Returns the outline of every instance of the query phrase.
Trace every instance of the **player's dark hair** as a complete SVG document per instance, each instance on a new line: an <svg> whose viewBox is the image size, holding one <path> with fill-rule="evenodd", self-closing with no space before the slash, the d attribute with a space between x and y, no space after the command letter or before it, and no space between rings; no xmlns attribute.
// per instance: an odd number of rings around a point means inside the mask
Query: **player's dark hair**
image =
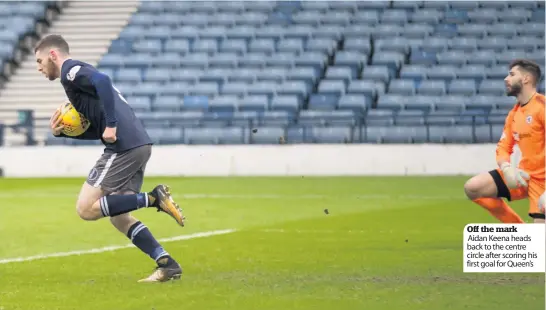
<svg viewBox="0 0 546 310"><path fill-rule="evenodd" d="M48 35L41 39L36 45L34 52L35 53L40 50L47 48L51 48L54 47L58 49L63 53L65 54L69 54L69 46L65 39L60 35L59 35L51 34L53 35Z"/></svg>
<svg viewBox="0 0 546 310"><path fill-rule="evenodd" d="M525 59L516 59L510 63L509 68L510 69L511 69L516 66L518 66L521 70L531 74L534 78L534 82L535 86L540 80L541 76L541 69L539 65L533 61Z"/></svg>

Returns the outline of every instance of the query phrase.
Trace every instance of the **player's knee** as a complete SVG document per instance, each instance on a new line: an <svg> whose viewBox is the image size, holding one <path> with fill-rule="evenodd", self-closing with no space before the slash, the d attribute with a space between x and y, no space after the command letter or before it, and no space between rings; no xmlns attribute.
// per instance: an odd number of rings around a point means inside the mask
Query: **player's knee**
<svg viewBox="0 0 546 310"><path fill-rule="evenodd" d="M477 181L475 177L474 177L470 179L464 184L464 190L466 195L468 199L473 200L479 198L480 190L479 182Z"/></svg>
<svg viewBox="0 0 546 310"><path fill-rule="evenodd" d="M76 210L81 219L88 221L96 220L102 218L101 209L98 202L100 198L105 194L102 189L94 187L86 182L83 185L76 203Z"/></svg>
<svg viewBox="0 0 546 310"><path fill-rule="evenodd" d="M97 219L92 209L92 204L90 204L84 201L78 201L76 204L76 210L79 217L83 220L88 221L92 221Z"/></svg>
<svg viewBox="0 0 546 310"><path fill-rule="evenodd" d="M479 198L488 197L496 197L497 193L497 189L495 181L492 176L488 173L483 173L473 177L467 181L464 185L464 190L466 195L470 200L474 200Z"/></svg>

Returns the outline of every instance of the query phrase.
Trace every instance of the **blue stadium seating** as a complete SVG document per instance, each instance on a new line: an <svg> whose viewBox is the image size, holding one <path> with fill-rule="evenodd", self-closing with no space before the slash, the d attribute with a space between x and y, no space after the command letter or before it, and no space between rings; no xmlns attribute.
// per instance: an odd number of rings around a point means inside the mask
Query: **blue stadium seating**
<svg viewBox="0 0 546 310"><path fill-rule="evenodd" d="M46 8L56 1L26 1L24 2L4 2L0 3L0 72L4 72L4 65L13 60L16 51L20 48L19 43L25 36L35 33L36 22L44 18L46 14Z"/></svg>
<svg viewBox="0 0 546 310"><path fill-rule="evenodd" d="M368 1L201 2L145 1L99 63L99 69L110 75L142 119L156 143L218 144L265 143L476 143L496 142L507 111L515 100L505 96L503 80L508 70L507 65L515 58L530 58L544 66L544 3L536 1L515 2L495 1ZM540 82L540 91L544 93L544 81Z"/></svg>

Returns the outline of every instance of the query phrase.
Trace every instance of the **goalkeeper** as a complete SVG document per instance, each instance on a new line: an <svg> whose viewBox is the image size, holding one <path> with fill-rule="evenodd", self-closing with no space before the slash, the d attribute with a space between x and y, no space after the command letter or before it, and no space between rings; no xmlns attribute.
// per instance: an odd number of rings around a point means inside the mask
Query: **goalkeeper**
<svg viewBox="0 0 546 310"><path fill-rule="evenodd" d="M536 88L541 76L540 67L535 63L528 60L515 60L509 67L510 71L505 80L507 95L516 97L517 101L514 107L507 115L502 135L497 145L496 158L499 168L476 176L467 181L464 187L467 197L488 211L502 223L520 223L524 222L516 212L510 208L502 198L512 201L529 198L529 208L528 215L537 223L544 223L545 216L543 206L545 183L545 99L543 94L538 94ZM521 152L521 159L519 166L512 151L517 144Z"/></svg>
<svg viewBox="0 0 546 310"><path fill-rule="evenodd" d="M74 138L101 140L105 146L105 150L90 172L80 191L76 204L77 213L83 220L92 221L108 216L112 224L132 241L134 245L156 262L157 268L153 274L140 281L145 282L161 282L180 278L182 271L181 267L157 241L146 226L131 215L131 211L150 207L166 213L173 217L179 225L184 226L184 218L178 206L174 201L166 185L158 185L150 192L141 192L146 165L151 155L152 142L142 124L124 98L112 84L109 77L99 72L91 65L70 58L68 43L60 35L49 35L39 41L35 49L38 71L51 81L59 78L70 102L61 110L71 114L64 118L80 119L82 123L77 126L67 126L66 131L60 123L61 109L51 119L50 126L54 135Z"/></svg>

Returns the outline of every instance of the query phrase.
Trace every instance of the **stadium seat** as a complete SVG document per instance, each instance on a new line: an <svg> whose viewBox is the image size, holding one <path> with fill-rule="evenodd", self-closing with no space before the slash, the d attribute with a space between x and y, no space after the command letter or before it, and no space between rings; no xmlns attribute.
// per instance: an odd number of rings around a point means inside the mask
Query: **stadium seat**
<svg viewBox="0 0 546 310"><path fill-rule="evenodd" d="M372 109L367 112L365 120L366 124L372 126L386 126L393 125L394 123L394 114L393 110L381 109Z"/></svg>
<svg viewBox="0 0 546 310"><path fill-rule="evenodd" d="M298 126L291 126L286 128L286 143L291 144L308 143L311 141L308 137L307 130L308 132L307 128Z"/></svg>
<svg viewBox="0 0 546 310"><path fill-rule="evenodd" d="M389 85L389 93L392 94L411 96L415 94L416 92L415 86L415 82L413 80L405 79L392 79Z"/></svg>
<svg viewBox="0 0 546 310"><path fill-rule="evenodd" d="M422 126L391 126L387 127L379 126L367 126L366 129L366 137L365 141L369 143L396 143L400 144L415 143L422 143L426 141L426 127Z"/></svg>
<svg viewBox="0 0 546 310"><path fill-rule="evenodd" d="M440 96L436 98L436 103L435 105L437 110L443 113L443 112L452 113L456 111L462 111L465 109L466 105L470 101L469 97L464 95L458 94L451 94L444 96Z"/></svg>
<svg viewBox="0 0 546 310"><path fill-rule="evenodd" d="M135 91L140 92L144 92L151 95L157 94L159 92L164 95L174 95L183 96L188 94L192 85L187 82L170 82L172 83L159 84L153 83L149 83L145 84L140 87L136 88Z"/></svg>
<svg viewBox="0 0 546 310"><path fill-rule="evenodd" d="M326 65L327 60L327 56L319 52L304 52L295 58L295 65L299 67L313 67L316 72L322 72Z"/></svg>
<svg viewBox="0 0 546 310"><path fill-rule="evenodd" d="M388 67L392 70L399 70L403 63L405 58L404 54L399 52L384 52L379 54L375 53L372 57L372 64L375 65L384 65Z"/></svg>
<svg viewBox="0 0 546 310"><path fill-rule="evenodd" d="M144 76L144 81L161 82L159 83L168 82L170 79L170 74L171 74L169 70L165 68L150 68L145 71Z"/></svg>
<svg viewBox="0 0 546 310"><path fill-rule="evenodd" d="M429 126L429 140L434 143L474 143L474 136L472 126L465 126L460 125L456 126Z"/></svg>
<svg viewBox="0 0 546 310"><path fill-rule="evenodd" d="M478 91L480 94L489 95L493 95L500 96L504 94L506 90L505 91L505 87L504 83L494 80L484 79L479 85Z"/></svg>
<svg viewBox="0 0 546 310"><path fill-rule="evenodd" d="M182 129L178 128L147 128L147 131L151 139L159 144L177 144L182 142Z"/></svg>
<svg viewBox="0 0 546 310"><path fill-rule="evenodd" d="M467 15L469 20L469 22L477 24L490 24L495 23L498 21L497 10L492 8L481 8L479 9L474 9L470 11L467 11Z"/></svg>
<svg viewBox="0 0 546 310"><path fill-rule="evenodd" d="M375 40L375 48L377 52L389 51L402 53L406 55L410 52L410 46L407 38L395 37L391 38L379 39Z"/></svg>
<svg viewBox="0 0 546 310"><path fill-rule="evenodd" d="M482 80L486 78L486 67L482 65L474 65L470 66L466 66L456 69L456 72L457 78L462 79L473 79L473 80L475 84L479 84Z"/></svg>
<svg viewBox="0 0 546 310"><path fill-rule="evenodd" d="M491 126L489 125L477 125L479 126L474 126L474 129L475 143L493 143L497 141L493 141L491 134Z"/></svg>
<svg viewBox="0 0 546 310"><path fill-rule="evenodd" d="M433 80L442 80L446 83L450 83L451 81L457 77L457 71L460 68L454 65L437 65L433 67L429 67L425 70L422 71L427 73L426 74L427 78Z"/></svg>
<svg viewBox="0 0 546 310"><path fill-rule="evenodd" d="M351 111L324 111L302 110L299 115L298 120L298 124L304 126L317 126L315 125L324 126L354 126L358 121L355 112Z"/></svg>
<svg viewBox="0 0 546 310"><path fill-rule="evenodd" d="M267 95L263 94L249 94L242 98L239 102L239 111L254 111L261 112L269 110L269 104L270 100Z"/></svg>
<svg viewBox="0 0 546 310"><path fill-rule="evenodd" d="M442 95L446 94L446 85L444 81L440 80L428 80L421 82L417 90L418 93L424 95Z"/></svg>
<svg viewBox="0 0 546 310"><path fill-rule="evenodd" d="M184 143L187 144L242 144L246 142L244 131L243 127L225 127L221 128L184 128Z"/></svg>
<svg viewBox="0 0 546 310"><path fill-rule="evenodd" d="M433 52L418 50L411 53L410 63L416 65L432 65L436 64L437 60L437 53Z"/></svg>
<svg viewBox="0 0 546 310"><path fill-rule="evenodd" d="M397 110L404 109L406 102L406 100L407 96L402 94L390 93L380 96L377 101L377 107L378 109L391 110Z"/></svg>
<svg viewBox="0 0 546 310"><path fill-rule="evenodd" d="M399 125L412 126L423 126L425 123L425 111L419 110L401 110L396 114L395 119L395 124L401 126Z"/></svg>
<svg viewBox="0 0 546 310"><path fill-rule="evenodd" d="M344 51L339 51L335 54L334 65L339 66L346 66L351 68L354 77L355 73L360 71L363 66L363 63L367 63L367 54L359 51L354 51L342 50Z"/></svg>
<svg viewBox="0 0 546 310"><path fill-rule="evenodd" d="M333 110L336 108L340 95L334 94L312 94L309 99L309 104L308 108L311 110Z"/></svg>
<svg viewBox="0 0 546 310"><path fill-rule="evenodd" d="M468 79L458 79L450 82L448 86L448 93L454 95L461 95L472 96L476 94L476 83L474 80Z"/></svg>
<svg viewBox="0 0 546 310"><path fill-rule="evenodd" d="M352 79L356 77L356 71L353 72L350 67L338 66L330 66L326 71L324 78L326 79L337 80L343 80L346 86L350 83Z"/></svg>
<svg viewBox="0 0 546 310"><path fill-rule="evenodd" d="M180 97L173 95L161 95L156 97L153 103L153 110L156 111L175 112L181 110L182 106L182 101ZM144 97L147 98L149 97Z"/></svg>
<svg viewBox="0 0 546 310"><path fill-rule="evenodd" d="M241 99L237 96L232 95L228 96L221 96L213 98L209 103L209 110L212 112L233 112L238 110L239 108L239 101Z"/></svg>
<svg viewBox="0 0 546 310"><path fill-rule="evenodd" d="M351 110L358 114L365 113L371 106L371 101L365 95L357 94L347 94L339 98L337 108L340 110Z"/></svg>
<svg viewBox="0 0 546 310"><path fill-rule="evenodd" d="M427 67L423 65L416 64L412 64L410 65L406 65L401 68L399 75L401 79L410 79L414 81L416 85L417 84L422 80L427 78Z"/></svg>
<svg viewBox="0 0 546 310"><path fill-rule="evenodd" d="M427 115L425 119L425 123L430 126L451 126L455 125L457 120L460 115L459 113L451 111L433 111L428 114Z"/></svg>
<svg viewBox="0 0 546 310"><path fill-rule="evenodd" d="M280 95L274 97L271 102L271 110L278 111L286 111L292 113L297 113L301 108L301 102L298 96L292 95Z"/></svg>
<svg viewBox="0 0 546 310"><path fill-rule="evenodd" d="M419 95L420 94L413 96L404 100L404 103L405 109L415 110L428 111L435 109L436 104L437 100L437 97L433 96Z"/></svg>
<svg viewBox="0 0 546 310"><path fill-rule="evenodd" d="M280 144L285 135L285 130L280 127L255 127L250 137L250 143L255 144Z"/></svg>
<svg viewBox="0 0 546 310"><path fill-rule="evenodd" d="M312 127L311 134L312 138L310 138L312 142L319 143L348 143L352 142L352 131L351 127Z"/></svg>
<svg viewBox="0 0 546 310"><path fill-rule="evenodd" d="M467 55L465 51L463 50L450 50L442 52L441 52L436 55L437 63L441 65L448 65L461 66L466 64L467 62Z"/></svg>
<svg viewBox="0 0 546 310"><path fill-rule="evenodd" d="M259 123L265 126L281 126L285 127L296 123L297 115L298 114L287 111L266 111L261 113Z"/></svg>
<svg viewBox="0 0 546 310"><path fill-rule="evenodd" d="M478 44L478 39L471 37L455 37L450 40L449 45L449 49L455 51L472 52L476 50L477 50ZM481 13L479 16L480 19L484 17Z"/></svg>
<svg viewBox="0 0 546 310"><path fill-rule="evenodd" d="M199 110L204 111L209 109L209 98L206 96L185 96L184 98L183 96L182 106L184 110Z"/></svg>
<svg viewBox="0 0 546 310"><path fill-rule="evenodd" d="M363 80L367 80L380 81L386 83L389 81L392 75L391 72L387 66L379 66L371 65L363 68L361 75Z"/></svg>

